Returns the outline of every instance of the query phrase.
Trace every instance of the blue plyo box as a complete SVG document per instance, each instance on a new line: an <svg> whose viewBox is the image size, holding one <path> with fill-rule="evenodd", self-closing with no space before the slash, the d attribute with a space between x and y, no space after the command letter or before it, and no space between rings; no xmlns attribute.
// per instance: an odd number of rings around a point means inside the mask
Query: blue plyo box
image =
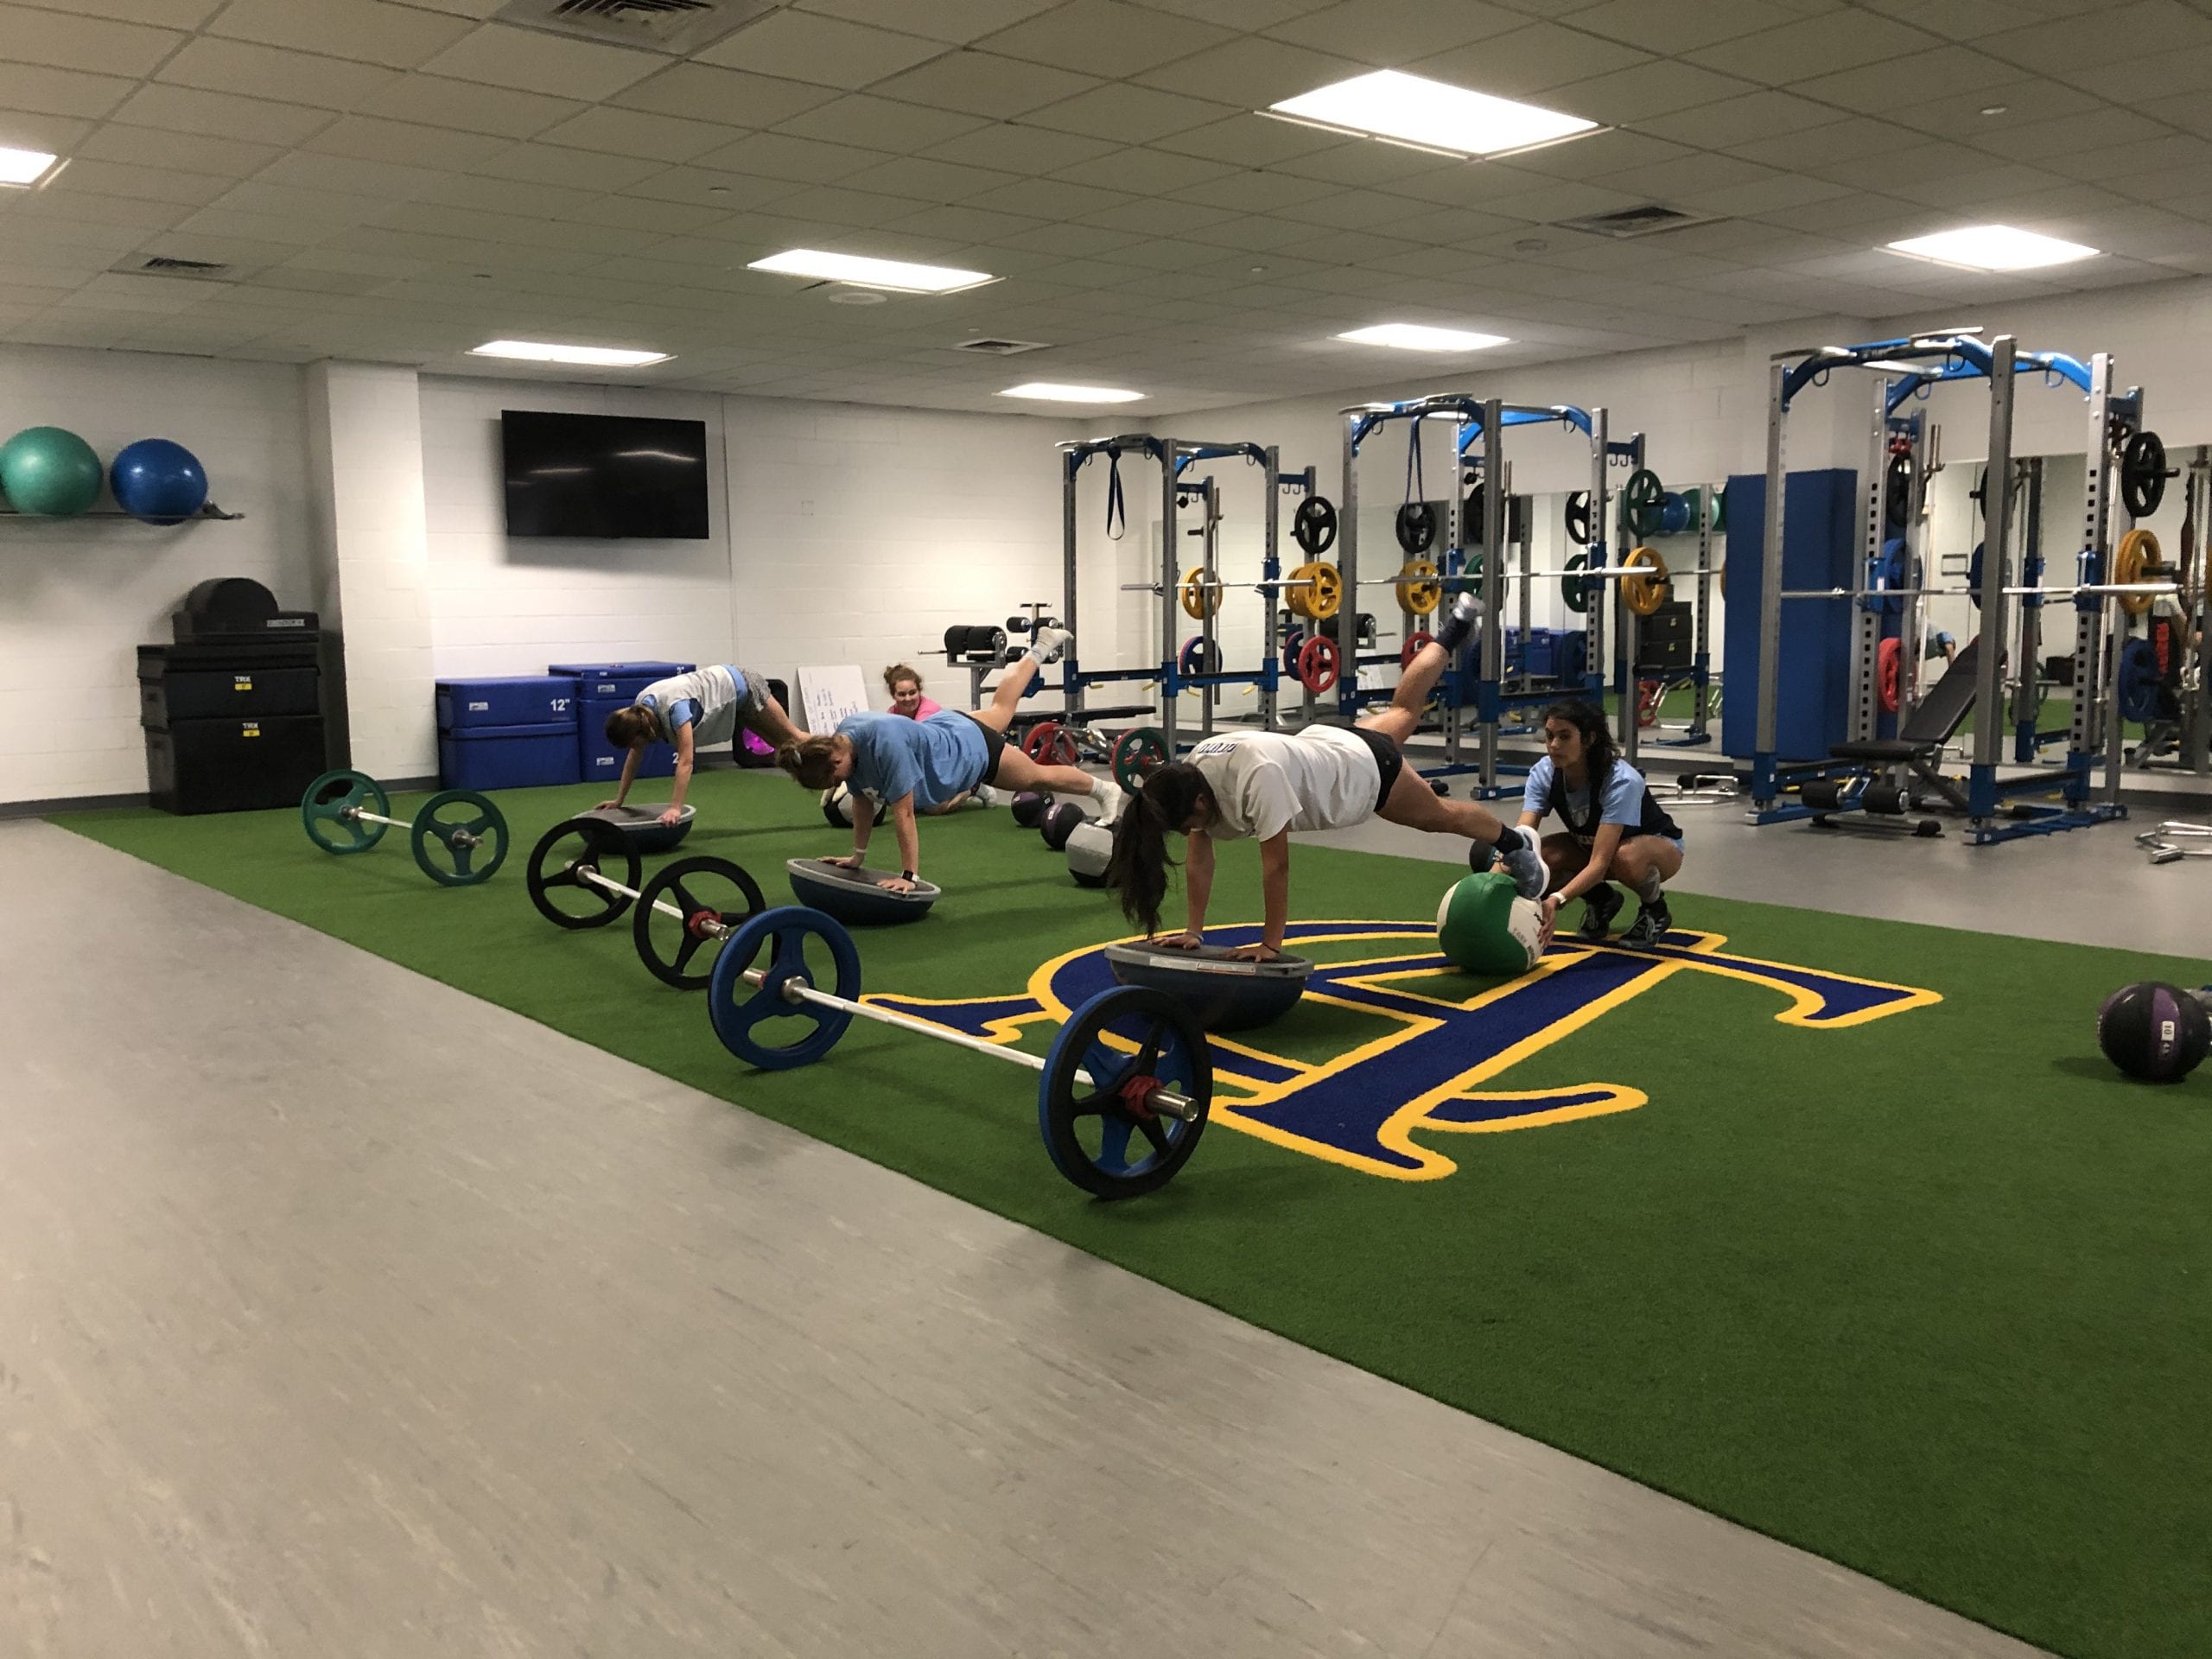
<svg viewBox="0 0 2212 1659"><path fill-rule="evenodd" d="M560 723L573 729L578 685L573 677L549 675L439 680L435 685L435 723L441 733L484 728L508 728Z"/></svg>
<svg viewBox="0 0 2212 1659"><path fill-rule="evenodd" d="M574 783L580 780L576 728L572 720L554 723L499 727L474 727L442 734L438 743L442 787L486 791Z"/></svg>

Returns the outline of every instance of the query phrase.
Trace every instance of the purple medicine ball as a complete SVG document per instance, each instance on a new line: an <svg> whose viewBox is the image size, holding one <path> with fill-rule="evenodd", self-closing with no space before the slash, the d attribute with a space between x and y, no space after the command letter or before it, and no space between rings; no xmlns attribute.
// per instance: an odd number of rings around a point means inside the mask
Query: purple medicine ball
<svg viewBox="0 0 2212 1659"><path fill-rule="evenodd" d="M2098 1040L2103 1053L2121 1071L2143 1080L2163 1083L2180 1081L2204 1059L2212 1045L2212 1017L2196 996L2167 982L2139 982L2121 988L2106 1000L2098 1016Z"/></svg>

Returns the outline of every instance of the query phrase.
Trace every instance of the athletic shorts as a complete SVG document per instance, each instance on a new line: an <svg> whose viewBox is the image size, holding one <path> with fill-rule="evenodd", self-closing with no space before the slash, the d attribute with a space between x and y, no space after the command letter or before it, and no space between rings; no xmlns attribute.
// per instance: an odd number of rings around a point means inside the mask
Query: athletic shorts
<svg viewBox="0 0 2212 1659"><path fill-rule="evenodd" d="M987 763L979 784L985 785L995 783L1006 745L1004 734L980 721L969 711L956 710L977 726L983 734L987 749Z"/></svg>
<svg viewBox="0 0 2212 1659"><path fill-rule="evenodd" d="M734 704L741 723L748 723L752 718L766 712L768 702L767 682L765 677L726 664L727 671L730 672L738 689L738 696Z"/></svg>
<svg viewBox="0 0 2212 1659"><path fill-rule="evenodd" d="M1397 745L1376 731L1364 728L1354 727L1349 729L1374 753L1380 774L1380 782L1376 803L1378 811L1389 797L1405 763L1402 753Z"/></svg>

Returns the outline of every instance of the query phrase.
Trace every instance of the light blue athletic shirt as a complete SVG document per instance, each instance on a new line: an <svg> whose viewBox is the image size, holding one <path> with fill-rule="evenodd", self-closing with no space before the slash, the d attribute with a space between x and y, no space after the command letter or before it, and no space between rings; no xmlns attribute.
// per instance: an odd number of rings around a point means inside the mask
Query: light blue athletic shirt
<svg viewBox="0 0 2212 1659"><path fill-rule="evenodd" d="M1633 767L1616 762L1607 781L1600 824L1618 824L1633 833L1641 830L1646 784L1643 776ZM1554 801L1554 766L1548 756L1538 759L1527 776L1524 790L1524 810L1541 816L1547 810L1548 802L1568 806L1575 822L1586 822L1590 796L1586 784L1580 791L1562 787Z"/></svg>
<svg viewBox="0 0 2212 1659"><path fill-rule="evenodd" d="M942 805L982 783L990 754L982 727L964 714L948 710L918 721L891 713L866 712L851 715L839 722L836 731L853 741L855 763L849 781L851 789L871 791L887 806L911 792L918 812Z"/></svg>
<svg viewBox="0 0 2212 1659"><path fill-rule="evenodd" d="M654 712L663 740L674 745L677 731L686 724L693 725L695 748L728 741L734 736L737 724L736 710L747 696L747 679L743 671L729 664L709 666L652 683L636 699L637 704ZM721 678L729 676L727 685Z"/></svg>

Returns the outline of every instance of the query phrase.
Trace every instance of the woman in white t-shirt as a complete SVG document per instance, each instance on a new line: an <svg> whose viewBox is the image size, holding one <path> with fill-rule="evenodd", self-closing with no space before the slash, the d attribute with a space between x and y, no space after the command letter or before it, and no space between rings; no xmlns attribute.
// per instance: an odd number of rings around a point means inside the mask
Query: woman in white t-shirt
<svg viewBox="0 0 2212 1659"><path fill-rule="evenodd" d="M1535 835L1505 823L1479 804L1440 798L1405 764L1402 751L1440 677L1480 618L1479 602L1462 594L1438 632L1403 674L1389 708L1352 727L1312 725L1293 733L1239 732L1205 739L1185 759L1158 768L1117 823L1107 876L1129 919L1157 939L1169 868L1167 836L1185 834L1185 928L1159 942L1188 948L1200 945L1212 882L1215 841L1249 839L1261 842L1265 915L1262 943L1236 952L1266 961L1279 954L1289 920L1289 839L1292 832L1346 829L1376 817L1427 831L1469 838L1471 866L1486 869L1494 851L1527 898L1539 898L1549 879Z"/></svg>

